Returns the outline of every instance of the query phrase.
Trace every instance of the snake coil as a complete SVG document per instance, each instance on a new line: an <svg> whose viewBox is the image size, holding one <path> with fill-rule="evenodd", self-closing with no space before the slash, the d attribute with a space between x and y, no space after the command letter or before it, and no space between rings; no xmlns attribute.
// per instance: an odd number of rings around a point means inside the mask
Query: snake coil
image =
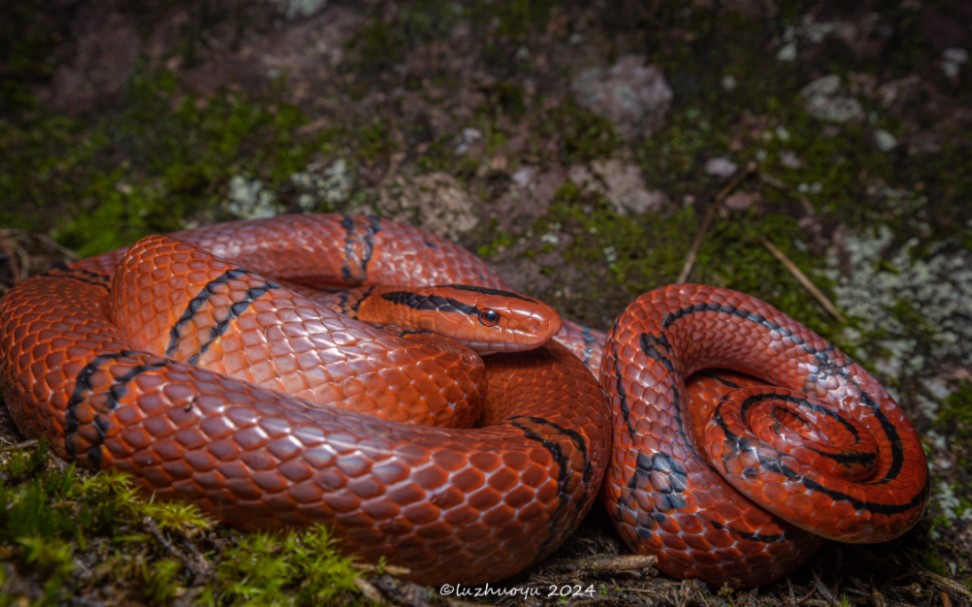
<svg viewBox="0 0 972 607"><path fill-rule="evenodd" d="M220 224L154 239L24 281L0 301L0 385L14 421L26 437L46 436L60 456L94 468L113 467L127 472L160 498L189 500L231 524L249 529L326 523L350 552L407 566L419 582L477 583L511 576L548 555L574 530L591 506L607 467L602 498L623 539L635 550L658 555L662 571L741 587L770 582L800 565L819 543L815 534L853 541L882 541L904 532L920 518L928 495L927 468L919 439L904 415L872 377L825 341L763 302L733 291L685 284L645 293L621 315L607 338L566 321L559 337L577 356L557 343L531 352L490 355L484 379L449 375L464 353L410 342L335 314L285 288L350 287L390 283L476 285L470 292L508 289L496 272L455 244L414 228L366 216L312 215ZM394 408L375 417L319 405L323 402L382 412L389 401L410 399L412 412L435 419L425 398L453 403L485 380L488 408L478 429L420 427L401 423ZM767 379L779 389L747 388L712 405L691 398L707 389L686 385L686 378L710 367L729 368ZM748 380L729 376L699 384L744 385ZM583 364L599 368L600 385Z"/></svg>

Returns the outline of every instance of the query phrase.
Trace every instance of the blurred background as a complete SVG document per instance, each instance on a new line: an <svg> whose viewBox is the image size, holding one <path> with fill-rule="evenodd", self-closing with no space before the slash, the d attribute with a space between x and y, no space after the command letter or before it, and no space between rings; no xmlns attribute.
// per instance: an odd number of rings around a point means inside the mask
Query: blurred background
<svg viewBox="0 0 972 607"><path fill-rule="evenodd" d="M603 330L637 294L664 284L688 280L739 289L771 302L850 352L883 380L922 432L933 473L932 505L922 524L892 549L830 547L801 577L751 595L715 594L698 585L638 578L642 594L612 590L630 582L608 577L603 603L688 604L952 605L970 601L972 392L972 4L963 1L805 2L779 0L438 2L429 0L355 3L320 0L106 0L16 0L0 6L0 294L21 279L69 259L109 250L148 235L231 219L299 212L365 212L406 221L456 240L496 265L512 284L557 306L566 315ZM27 536L0 513L4 583L12 600L60 601L73 594L108 602L195 602L219 567L198 571L156 546L118 569L139 572L126 582L103 573L117 591L111 600L93 590L98 575L77 575L88 553L65 535L61 560L22 540ZM618 540L595 521L587 532L592 550L617 550ZM202 548L179 548L179 554L209 554L227 540L216 531ZM236 595L211 591L208 601L231 605ZM4 499L22 489L7 472ZM159 561L174 562L164 578L153 577ZM416 605L383 588L384 600ZM4 445L20 443L7 422ZM104 538L103 549L129 551Z"/></svg>

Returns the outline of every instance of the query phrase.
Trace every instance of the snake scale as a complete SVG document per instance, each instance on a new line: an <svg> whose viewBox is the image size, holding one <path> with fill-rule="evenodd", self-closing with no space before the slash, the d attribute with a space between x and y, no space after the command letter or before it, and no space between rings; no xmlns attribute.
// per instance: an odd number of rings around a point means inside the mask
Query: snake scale
<svg viewBox="0 0 972 607"><path fill-rule="evenodd" d="M575 529L600 493L609 516L631 550L657 555L660 569L672 575L745 588L778 579L805 561L824 537L857 542L882 542L901 534L919 521L928 498L928 472L919 437L897 405L868 373L821 338L762 301L733 291L700 285L676 285L647 292L623 311L607 337L564 320L558 341L533 350L480 356L421 331L379 329L333 311L365 311L367 298L416 312L441 308L487 327L514 317L519 306L543 305L514 293L488 265L453 243L419 229L367 216L290 215L209 226L155 238L26 280L0 300L0 383L13 419L25 437L47 437L58 455L88 467L123 469L159 498L190 500L222 520L245 529L328 524L340 538L342 548L366 558L405 565L418 582L478 583L506 578L551 554ZM315 299L316 288L359 288L359 298L327 305ZM531 308L521 314L532 330L554 334L561 321L539 327L544 312ZM457 285L448 295L410 292L422 285ZM484 412L467 402L469 393L483 394ZM710 375L710 368L732 369L747 375ZM757 376L775 387L757 387L748 376Z"/></svg>

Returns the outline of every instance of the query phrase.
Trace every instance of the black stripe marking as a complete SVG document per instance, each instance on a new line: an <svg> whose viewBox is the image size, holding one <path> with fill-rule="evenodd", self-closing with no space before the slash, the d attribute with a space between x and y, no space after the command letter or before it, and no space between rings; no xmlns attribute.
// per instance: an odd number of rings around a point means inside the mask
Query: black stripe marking
<svg viewBox="0 0 972 607"><path fill-rule="evenodd" d="M350 266L350 261L354 256L354 222L352 217L346 214L342 216L340 224L346 231L345 240L345 249L342 263L341 272L344 279L350 282L353 276Z"/></svg>
<svg viewBox="0 0 972 607"><path fill-rule="evenodd" d="M763 543L773 543L787 540L785 533L775 534L762 534L758 532L751 532L738 529L725 525L718 521L710 520L711 526L718 530L725 530L734 535L746 540Z"/></svg>
<svg viewBox="0 0 972 607"><path fill-rule="evenodd" d="M570 467L568 464L568 460L559 444L544 437L531 428L526 424L521 422L522 418L515 418L509 421L515 427L522 431L527 439L537 442L550 453L558 468L557 478L559 502L550 522L548 535L541 543L537 551L537 558L544 556L556 547L550 543L561 534L564 518L569 514L570 501L569 496ZM531 423L547 426L563 430L559 426L540 418L531 416L525 419ZM584 452L586 468L587 457L585 448Z"/></svg>
<svg viewBox="0 0 972 607"><path fill-rule="evenodd" d="M729 305L700 303L677 310L667 315L662 326L667 329L675 322L690 314L702 312L717 312L729 314L758 324L802 347L804 351L814 356L823 368L838 376L847 378L846 370L847 364L840 364L833 360L833 353L837 351L832 344L827 343L825 347L819 349L809 344L802 338L783 326L771 321L762 315ZM890 443L892 462L887 474L878 483L894 480L900 472L904 462L903 448L897 430L877 404L864 390L860 390L862 401L872 409ZM883 512L883 508L900 508L896 506L860 502L864 506L875 512ZM920 491L903 509L905 510L922 501ZM858 503L847 496L844 496L853 503ZM926 487L922 492L927 492L927 480ZM833 499L840 499L832 495Z"/></svg>
<svg viewBox="0 0 972 607"><path fill-rule="evenodd" d="M101 446L104 442L106 433L109 427L107 419L101 415L115 410L119 405L120 399L124 397L129 383L144 372L162 367L167 363L163 360L157 360L148 363L136 364L125 374L116 378L106 391L94 392L92 385L92 378L107 363L125 358L144 356L146 354L136 351L124 350L97 356L80 370L76 377L73 390L65 411L65 449L70 458L77 458L77 439L81 424L77 416L77 408L86 401L95 406L90 398L86 399L86 394L96 395L105 394L107 402L107 410L96 413L93 424L97 432L97 438L84 454L96 469L102 466Z"/></svg>
<svg viewBox="0 0 972 607"><path fill-rule="evenodd" d="M230 306L229 313L226 317L218 321L211 329L209 338L200 346L199 350L190 356L187 360L190 364L196 364L198 360L208 349L213 344L225 333L230 323L237 318L255 301L277 285L268 282L261 286L248 288L245 299L234 303Z"/></svg>
<svg viewBox="0 0 972 607"><path fill-rule="evenodd" d="M639 451L636 457L636 464L634 473L628 483L628 487L631 491L640 490L651 491L660 494L659 500L661 508L666 512L676 511L686 507L687 501L682 495L688 487L687 473L669 454L659 452L649 455Z"/></svg>
<svg viewBox="0 0 972 607"><path fill-rule="evenodd" d="M110 278L108 275L93 272L79 268L65 267L67 268L56 268L46 273L45 276L75 280L89 285L107 289L109 288Z"/></svg>
<svg viewBox="0 0 972 607"><path fill-rule="evenodd" d="M464 284L445 284L440 286L489 295L494 295L516 299L532 303L538 303L537 301L528 297L513 292L502 290Z"/></svg>
<svg viewBox="0 0 972 607"><path fill-rule="evenodd" d="M253 275L250 271L239 269L231 269L205 285L195 297L190 301L182 314L170 331L170 340L165 352L165 356L170 357L174 355L181 339L181 333L180 329L192 320L217 292L230 281ZM199 350L187 358L187 362L195 364L201 355L224 334L228 327L230 322L237 318L256 300L272 289L281 288L277 284L270 281L265 281L258 285L248 288L243 299L232 304L224 318L218 319L211 329L209 338L200 346Z"/></svg>
<svg viewBox="0 0 972 607"><path fill-rule="evenodd" d="M644 539L654 538L656 528L675 512L683 509L688 505L684 494L688 488L687 472L669 454L658 452L651 455L637 451L635 470L627 485L627 495L622 494L615 516L619 521L623 520L622 510L626 509L635 514L637 520L636 529L639 538ZM652 493L652 511L642 511L636 497L638 491ZM644 517L650 517L646 523Z"/></svg>
<svg viewBox="0 0 972 607"><path fill-rule="evenodd" d="M479 314L479 308L454 299L437 295L422 295L408 291L395 291L382 294L382 298L393 303L403 305L418 310L431 310L448 313L455 312L473 316Z"/></svg>
<svg viewBox="0 0 972 607"><path fill-rule="evenodd" d="M341 314L347 316L349 312L349 293L346 291L341 291L338 295L338 308Z"/></svg>
<svg viewBox="0 0 972 607"><path fill-rule="evenodd" d="M663 330L658 336L642 333L639 338L640 349L645 355L661 364L669 372L669 379L659 383L670 386L674 420L677 424L681 442L685 449L694 454L699 461L705 461L695 444L688 436L682 416L682 410L684 383L684 379L676 369L671 357L673 349ZM622 405L621 410L627 424L629 435L633 441L637 442L636 434L633 425L630 420L630 410L622 397ZM619 368L617 352L615 348L615 374L619 396L624 394L622 375Z"/></svg>
<svg viewBox="0 0 972 607"><path fill-rule="evenodd" d="M632 441L637 441L637 433L631 419L631 413L628 401L627 393L625 388L618 358L617 346L615 345L611 354L614 362L614 373L616 385L616 392L618 396L618 407L621 413L627 428L628 434Z"/></svg>
<svg viewBox="0 0 972 607"><path fill-rule="evenodd" d="M923 487L910 501L900 504L883 504L856 499L837 491L829 489L809 479L802 478L802 484L809 489L822 492L836 501L846 501L852 504L856 509L864 509L877 514L890 515L907 512L923 504L929 489L927 479Z"/></svg>
<svg viewBox="0 0 972 607"><path fill-rule="evenodd" d="M672 348L663 332L657 337L646 333L641 333L639 341L641 350L647 356L657 361L663 365L670 375L674 375L675 372L674 365L671 359ZM660 351L664 348L664 352Z"/></svg>
<svg viewBox="0 0 972 607"><path fill-rule="evenodd" d="M810 345L802 338L786 328L757 313L725 304L699 303L676 310L667 315L662 324L663 329L667 329L673 324L682 318L694 313L717 312L732 315L762 326L800 346L808 353L819 357L819 355L833 349L832 345L828 344L826 348L820 349Z"/></svg>
<svg viewBox="0 0 972 607"><path fill-rule="evenodd" d="M862 391L861 396L862 401L873 410L873 413L879 422L889 441L891 448L892 463L882 482L887 482L896 478L900 472L904 462L904 457L903 446L899 435L895 427L880 408L878 404L871 399L869 395Z"/></svg>
<svg viewBox="0 0 972 607"><path fill-rule="evenodd" d="M851 464L872 465L876 458L876 454L867 452L856 452L836 453L823 451L810 447L809 449L821 456L842 464Z"/></svg>
<svg viewBox="0 0 972 607"><path fill-rule="evenodd" d="M827 408L807 399L793 396L788 394L764 393L746 398L740 408L741 415L746 416L750 408L757 403L767 400L781 400L809 408L815 412L824 414L841 424L855 439L859 439L859 433L856 427L854 426L836 411ZM854 463L867 465L874 462L877 454L865 452L855 452L839 453L827 452L811 447L807 447L812 451L833 461L844 464ZM805 418L794 412L789 412L803 421L809 423ZM721 419L721 413L717 413Z"/></svg>
<svg viewBox="0 0 972 607"><path fill-rule="evenodd" d="M675 365L671 357L674 351L665 333L661 332L658 336L642 333L639 338L640 349L645 355L661 364L669 374L670 379L663 383L669 385L671 389L671 401L674 412L674 418L678 425L679 434L682 438L683 445L700 459L705 461L695 444L686 431L682 413L682 405L683 401L682 390L684 390L685 380L680 371L676 370Z"/></svg>
<svg viewBox="0 0 972 607"><path fill-rule="evenodd" d="M859 434L856 428L838 412L811 401L805 398L798 397L788 394L774 393L770 392L753 395L746 398L742 403L740 407L740 414L745 417L748 413L751 407L766 400L778 400L795 404L799 406L805 407L817 413L823 414L838 422L850 433L856 438L859 438ZM801 417L802 421L808 421Z"/></svg>
<svg viewBox="0 0 972 607"><path fill-rule="evenodd" d="M514 418L509 421L513 426L521 430L527 438L541 444L552 456L558 467L558 493L561 497L562 505L567 503L569 475L570 469L567 458L564 454L560 445L544 437L534 430L525 424L520 422L521 418ZM537 423L535 420L542 418L531 417L525 418L532 423ZM556 427L553 423L545 422L538 425L548 425Z"/></svg>
<svg viewBox="0 0 972 607"><path fill-rule="evenodd" d="M585 366L590 362L597 340L592 331L589 327L583 326L581 334L584 347L582 361Z"/></svg>
<svg viewBox="0 0 972 607"><path fill-rule="evenodd" d="M558 433L570 438L584 459L584 466L582 478L585 483L590 481L593 474L593 467L588 454L587 445L586 441L583 435L573 429L567 428L541 417L535 416L517 416L509 419L509 421L521 419L526 419L535 424L551 427Z"/></svg>
<svg viewBox="0 0 972 607"><path fill-rule="evenodd" d="M193 299L189 301L185 310L170 331L170 340L164 355L171 357L177 349L179 340L181 339L180 328L192 320L195 315L215 293L217 288L225 284L231 280L240 278L250 273L240 269L231 269L205 285Z"/></svg>
<svg viewBox="0 0 972 607"><path fill-rule="evenodd" d="M712 420L716 422L725 435L727 440L736 444L739 450L747 450L756 455L762 468L781 475L792 481L799 482L809 490L821 492L836 501L846 501L853 505L856 509L869 511L876 514L891 515L906 512L922 504L929 489L927 477L924 487L908 502L900 504L886 504L860 500L844 493L823 486L809 478L803 476L781 462L779 458L769 458L764 455L763 450L756 449L747 438L738 436L729 429L723 417L717 409L713 415ZM878 484L889 480L890 474L876 483L872 482L867 484Z"/></svg>
<svg viewBox="0 0 972 607"><path fill-rule="evenodd" d="M359 284L367 280L368 266L373 256L374 250L374 236L381 231L381 221L376 217L367 215L368 224L360 235L357 234L354 218L349 215L343 215L340 224L346 231L345 244L345 252L341 272L346 282ZM360 243L362 250L358 257L357 247ZM361 274L355 278L356 270Z"/></svg>
<svg viewBox="0 0 972 607"><path fill-rule="evenodd" d="M355 300L351 305L350 309L346 309L345 312L350 316L356 319L361 306L373 293L377 286L372 286L367 289L358 297ZM347 305L347 295L345 292L345 305Z"/></svg>
<svg viewBox="0 0 972 607"><path fill-rule="evenodd" d="M727 379L721 374L718 371L706 369L695 373L693 377L697 376L712 379L724 385L729 388L736 389L740 388L740 385Z"/></svg>

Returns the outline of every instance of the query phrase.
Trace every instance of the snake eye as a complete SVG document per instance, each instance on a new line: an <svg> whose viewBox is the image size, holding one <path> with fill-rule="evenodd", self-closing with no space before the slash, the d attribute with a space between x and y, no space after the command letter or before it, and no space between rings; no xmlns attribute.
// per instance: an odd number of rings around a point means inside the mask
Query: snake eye
<svg viewBox="0 0 972 607"><path fill-rule="evenodd" d="M487 327L492 327L497 325L500 319L500 316L498 312L492 309L484 309L480 311L478 316L481 324Z"/></svg>

